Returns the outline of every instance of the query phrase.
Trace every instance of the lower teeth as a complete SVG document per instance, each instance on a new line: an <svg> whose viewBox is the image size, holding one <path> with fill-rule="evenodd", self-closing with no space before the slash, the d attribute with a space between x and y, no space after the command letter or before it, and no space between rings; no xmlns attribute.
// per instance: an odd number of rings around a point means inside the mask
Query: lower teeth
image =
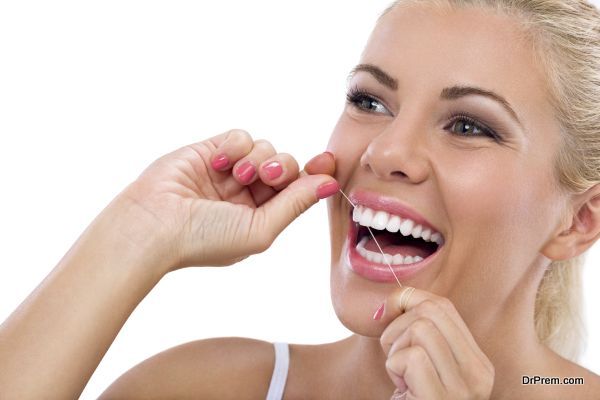
<svg viewBox="0 0 600 400"><path fill-rule="evenodd" d="M364 248L365 243L370 239L365 236L359 242L356 247L357 252L364 258L371 262L383 264L384 263L394 265L400 265L411 264L419 262L423 260L423 258L419 256L403 256L400 254L393 255L387 254L383 254L370 251Z"/></svg>

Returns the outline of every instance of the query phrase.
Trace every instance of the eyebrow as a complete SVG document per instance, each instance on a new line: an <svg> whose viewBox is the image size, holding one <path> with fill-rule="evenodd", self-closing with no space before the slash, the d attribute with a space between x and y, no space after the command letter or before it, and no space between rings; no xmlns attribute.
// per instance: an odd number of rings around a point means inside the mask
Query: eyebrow
<svg viewBox="0 0 600 400"><path fill-rule="evenodd" d="M478 87L455 85L455 86L444 88L440 94L440 98L444 100L452 100L471 95L477 95L487 97L501 104L503 107L522 128L524 128L517 114L506 99L495 92ZM353 68L348 76L348 80L359 71L364 71L369 73L374 76L377 81L391 90L397 90L399 85L397 80L392 77L376 65L368 64L360 64Z"/></svg>

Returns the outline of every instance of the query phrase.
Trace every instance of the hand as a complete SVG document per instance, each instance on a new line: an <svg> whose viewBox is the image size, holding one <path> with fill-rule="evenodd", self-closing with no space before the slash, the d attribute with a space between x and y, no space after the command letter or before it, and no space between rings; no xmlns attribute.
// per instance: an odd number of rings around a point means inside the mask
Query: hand
<svg viewBox="0 0 600 400"><path fill-rule="evenodd" d="M183 147L156 160L130 185L119 195L140 212L136 226L141 226L132 241L136 241L150 232L161 235L173 256L168 271L189 266L220 266L229 265L267 249L282 230L307 209L318 201L318 197L325 197L337 192L339 186L331 176L336 168L332 153L324 153L311 160L300 174L296 160L289 154L277 153L271 144L264 140L253 140L246 131L234 129L204 141Z"/></svg>
<svg viewBox="0 0 600 400"><path fill-rule="evenodd" d="M378 322L387 325L381 337L380 342L384 352L388 355L386 366L388 374L398 389L394 394L407 392L403 399L449 400L454 399L489 399L494 381L494 367L478 346L463 319L449 300L415 288L403 313L400 296L407 287L396 289L386 300L383 315Z"/></svg>

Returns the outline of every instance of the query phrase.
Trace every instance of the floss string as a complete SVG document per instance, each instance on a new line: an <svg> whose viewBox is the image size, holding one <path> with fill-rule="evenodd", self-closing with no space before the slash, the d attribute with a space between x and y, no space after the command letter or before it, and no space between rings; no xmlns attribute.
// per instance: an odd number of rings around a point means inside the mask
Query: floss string
<svg viewBox="0 0 600 400"><path fill-rule="evenodd" d="M403 286L396 275L393 269L388 261L388 258L382 250L382 249L375 237L375 236L371 230L371 228L367 226L367 228L373 240L377 246L383 257L384 262L387 264L391 271L399 286L403 288ZM356 206L342 190L340 187L339 191L346 199L351 205L354 209Z"/></svg>

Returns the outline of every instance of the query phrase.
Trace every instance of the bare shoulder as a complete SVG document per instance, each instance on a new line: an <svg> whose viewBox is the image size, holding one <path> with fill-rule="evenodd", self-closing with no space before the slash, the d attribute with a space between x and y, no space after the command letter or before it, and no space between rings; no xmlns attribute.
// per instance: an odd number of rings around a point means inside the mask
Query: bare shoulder
<svg viewBox="0 0 600 400"><path fill-rule="evenodd" d="M190 398L225 399L241 398L239 394L244 393L243 398L262 398L266 397L274 365L274 349L272 343L254 339L235 337L224 337L193 341L168 349L149 358L131 368L120 377L101 395L99 399L126 399Z"/></svg>
<svg viewBox="0 0 600 400"><path fill-rule="evenodd" d="M569 384L573 381L573 385L568 386L572 389L572 393L577 395L574 398L585 400L586 399L594 400L600 398L600 376L582 366L576 365L572 373L567 377L569 380Z"/></svg>
<svg viewBox="0 0 600 400"><path fill-rule="evenodd" d="M542 385L541 388L545 390L546 398L560 394L561 398L568 398L582 400L595 400L600 398L600 376L580 365L572 361L563 359L562 367L552 376L557 377L560 383L551 385Z"/></svg>

